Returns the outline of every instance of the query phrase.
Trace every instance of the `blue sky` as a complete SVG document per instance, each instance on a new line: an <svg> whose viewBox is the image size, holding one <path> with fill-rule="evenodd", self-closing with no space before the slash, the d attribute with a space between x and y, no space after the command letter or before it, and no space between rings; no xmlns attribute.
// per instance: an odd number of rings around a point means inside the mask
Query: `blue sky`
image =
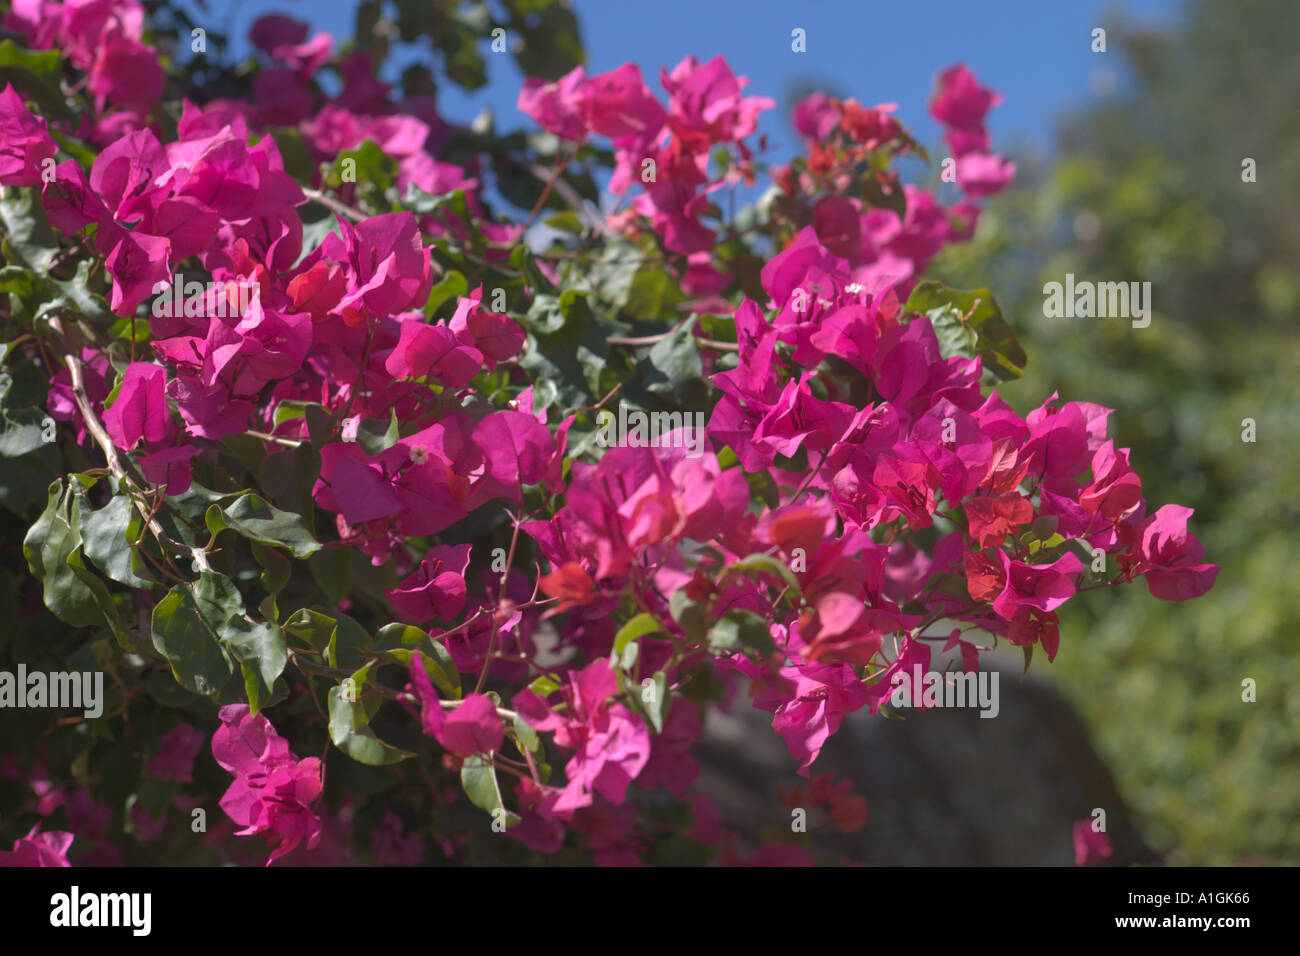
<svg viewBox="0 0 1300 956"><path fill-rule="evenodd" d="M1104 71L1121 63L1117 53L1093 54L1090 34L1111 9L1138 23L1168 23L1177 18L1181 0L987 0L977 3L948 0L885 4L859 0L574 0L589 57L588 72L599 72L636 60L657 92L660 65L672 66L690 52L705 60L721 52L737 73L751 77L749 91L775 97L782 115L766 115L762 128L778 142L772 158L785 158L797 143L787 120L789 90L797 84L819 84L867 104L898 102L898 116L927 147L937 145L939 131L924 109L936 74L944 67L963 59L983 82L1004 92L1004 101L988 120L996 148L1049 145L1056 118L1067 108L1086 103L1107 85ZM513 106L522 77L510 57L491 58L491 85L468 98L448 84L442 97L442 111L450 118L468 120L485 105L492 106L500 126L508 129L526 122ZM248 25L264 12L284 12L340 36L350 34L356 0L244 0L237 8L237 33L246 35ZM789 49L792 28L806 29L808 52L798 55ZM1111 74L1122 85L1122 74Z"/></svg>

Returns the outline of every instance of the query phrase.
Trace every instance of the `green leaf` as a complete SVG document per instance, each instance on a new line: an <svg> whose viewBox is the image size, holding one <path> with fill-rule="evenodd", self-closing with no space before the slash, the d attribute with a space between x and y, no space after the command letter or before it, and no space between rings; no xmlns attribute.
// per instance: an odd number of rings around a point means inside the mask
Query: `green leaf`
<svg viewBox="0 0 1300 956"><path fill-rule="evenodd" d="M116 629L116 613L103 583L79 564L69 563L81 546L78 503L74 494L64 486L61 478L48 486L46 510L28 530L23 542L23 551L31 571L42 582L44 603L61 620L76 627L92 627L108 623Z"/></svg>
<svg viewBox="0 0 1300 956"><path fill-rule="evenodd" d="M367 139L357 147L340 153L332 167L328 171L325 182L328 187L337 189L346 182L356 183L359 191L380 195L393 185L397 172L397 163L384 152L373 140ZM355 178L347 178L354 174Z"/></svg>
<svg viewBox="0 0 1300 956"><path fill-rule="evenodd" d="M64 467L54 445L45 445L33 452L19 458L10 459L0 456L0 504L18 516L30 521L32 511L43 505L49 483Z"/></svg>
<svg viewBox="0 0 1300 956"><path fill-rule="evenodd" d="M565 209L546 218L542 221L549 227L558 231L575 234L582 234L585 230L581 220L572 209Z"/></svg>
<svg viewBox="0 0 1300 956"><path fill-rule="evenodd" d="M541 745L540 737L537 733L517 712L512 722L514 733L521 746L530 753L537 754Z"/></svg>
<svg viewBox="0 0 1300 956"><path fill-rule="evenodd" d="M277 595L288 585L292 572L292 563L275 549L263 546L256 542L251 542L251 549L254 557L264 570L259 579L269 595Z"/></svg>
<svg viewBox="0 0 1300 956"><path fill-rule="evenodd" d="M799 593L801 589L797 577L788 565L775 556L755 553L726 566L723 570L721 577L724 578L731 574L769 573L778 577L795 592Z"/></svg>
<svg viewBox="0 0 1300 956"><path fill-rule="evenodd" d="M528 4L517 2L511 5L512 11L511 29L522 36L523 42L514 49L514 56L523 75L554 80L585 62L585 51L581 40L578 19L568 5L556 2L541 6L534 4L531 12L524 9Z"/></svg>
<svg viewBox="0 0 1300 956"><path fill-rule="evenodd" d="M301 643L322 654L327 651L337 627L335 619L317 611L307 608L302 608L290 616L284 624L285 633L295 638Z"/></svg>
<svg viewBox="0 0 1300 956"><path fill-rule="evenodd" d="M642 612L631 619L621 627L615 636L613 647L613 655L615 659L621 657L625 649L631 644L643 636L661 629L660 623L656 617L648 612Z"/></svg>
<svg viewBox="0 0 1300 956"><path fill-rule="evenodd" d="M376 419L363 419L358 423L356 441L368 455L377 455L394 446L401 437L397 415L395 409L390 409L390 416L388 420Z"/></svg>
<svg viewBox="0 0 1300 956"><path fill-rule="evenodd" d="M669 319L675 314L675 307L687 298L667 270L657 266L641 265L633 274L622 309L631 318L644 320Z"/></svg>
<svg viewBox="0 0 1300 956"><path fill-rule="evenodd" d="M175 586L155 607L152 619L152 638L155 648L168 659L176 681L191 692L215 698L233 671L231 663L219 637L227 622L240 606L238 594L231 582L221 574L204 571L196 584Z"/></svg>
<svg viewBox="0 0 1300 956"><path fill-rule="evenodd" d="M454 270L448 270L447 274L437 283L431 289L429 298L424 309L426 316L432 318L443 303L449 300L462 297L468 294L469 288L466 278L461 272Z"/></svg>
<svg viewBox="0 0 1300 956"><path fill-rule="evenodd" d="M371 665L367 664L354 672L349 679L357 699L353 701L344 695L345 685L340 684L330 688L328 698L329 726L330 739L340 750L360 763L372 766L379 766L393 764L410 757L412 753L393 746L379 739L368 725L374 713L363 700L365 685Z"/></svg>
<svg viewBox="0 0 1300 956"><path fill-rule="evenodd" d="M61 59L58 50L33 51L19 46L10 39L5 39L0 44L0 84L11 83L24 94L39 104L42 113L61 115L67 113L67 104L60 91Z"/></svg>
<svg viewBox="0 0 1300 956"><path fill-rule="evenodd" d="M3 253L11 264L23 265L39 273L47 273L58 251L58 243L49 226L39 200L39 191L33 188L4 187L0 203L0 219L3 223Z"/></svg>
<svg viewBox="0 0 1300 956"><path fill-rule="evenodd" d="M337 626L331 638L327 651L327 657L330 667L356 668L362 666L374 642L367 631L355 620L344 614L339 614L337 618Z"/></svg>
<svg viewBox="0 0 1300 956"><path fill-rule="evenodd" d="M529 689L539 696L544 698L560 688L561 684L548 675L541 675L529 684Z"/></svg>
<svg viewBox="0 0 1300 956"><path fill-rule="evenodd" d="M53 440L55 421L42 409L31 406L18 408L0 408L0 457L18 458L37 450L47 443L46 434Z"/></svg>
<svg viewBox="0 0 1300 956"><path fill-rule="evenodd" d="M636 382L650 392L670 395L681 404L690 407L700 407L707 398L707 389L703 380L703 364L699 349L691 330L695 323L694 318L649 348L646 359L638 363Z"/></svg>
<svg viewBox="0 0 1300 956"><path fill-rule="evenodd" d="M548 380L555 385L560 401L570 408L591 404L601 391L601 376L608 366L609 347L599 321L592 311L585 295L569 289L559 297L539 294L534 299L525 321L530 332L520 365L536 379Z"/></svg>
<svg viewBox="0 0 1300 956"><path fill-rule="evenodd" d="M709 623L705 607L691 600L687 595L685 589L681 588L674 592L670 601L670 611L673 618L692 642L702 643L706 639Z"/></svg>
<svg viewBox="0 0 1300 956"><path fill-rule="evenodd" d="M376 650L381 650L400 662L409 665L412 655L419 655L427 673L438 690L452 699L459 699L461 695L460 675L445 646L430 639L428 634L420 629L408 625L390 624L379 630ZM398 642L402 646L392 646Z"/></svg>
<svg viewBox="0 0 1300 956"><path fill-rule="evenodd" d="M222 629L222 635L233 657L240 663L252 713L258 713L264 700L269 699L276 683L287 663L287 646L281 630L274 623L251 623L235 616Z"/></svg>
<svg viewBox="0 0 1300 956"><path fill-rule="evenodd" d="M961 347L964 339L952 322L962 323L976 335L975 351L980 355L984 367L1003 381L1022 377L1026 356L1016 337L1014 330L1006 320L991 292L985 288L966 291L952 289L939 281L928 280L919 284L912 292L905 306L905 311L927 314L936 325L936 331L944 330L941 342L946 340L950 347Z"/></svg>
<svg viewBox="0 0 1300 956"><path fill-rule="evenodd" d="M710 628L708 637L709 649L716 654L732 653L746 649L752 649L764 654L770 654L776 650L766 619L756 613L744 610L732 610Z"/></svg>
<svg viewBox="0 0 1300 956"><path fill-rule="evenodd" d="M72 279L62 280L46 275L41 275L21 266L11 265L0 269L0 292L10 293L28 301L28 305L34 319L39 319L57 310L66 310L98 321L115 320L104 297L88 288L93 263L87 258L79 262L76 272Z"/></svg>
<svg viewBox="0 0 1300 956"><path fill-rule="evenodd" d="M520 817L504 807L499 785L494 767L481 755L475 755L466 759L462 765L461 772L462 787L472 803L476 806L494 816L494 820L500 818L500 812L504 812L504 817L507 829L520 821Z"/></svg>
<svg viewBox="0 0 1300 956"><path fill-rule="evenodd" d="M83 547L86 554L110 579L133 588L142 589L152 587L156 582L153 573L132 543L141 533L143 520L127 494L117 494L102 508L84 516L82 522Z"/></svg>
<svg viewBox="0 0 1300 956"><path fill-rule="evenodd" d="M297 557L304 558L320 550L321 546L301 516L275 508L253 493L246 493L227 506L209 508L209 516L216 508L225 527L253 541L286 548ZM215 531L213 523L209 520L209 531Z"/></svg>
<svg viewBox="0 0 1300 956"><path fill-rule="evenodd" d="M667 682L667 674L661 670L654 675L649 686L643 685L639 692L638 698L642 709L651 725L655 733L662 733L664 718L668 701ZM651 692L647 701L647 691Z"/></svg>

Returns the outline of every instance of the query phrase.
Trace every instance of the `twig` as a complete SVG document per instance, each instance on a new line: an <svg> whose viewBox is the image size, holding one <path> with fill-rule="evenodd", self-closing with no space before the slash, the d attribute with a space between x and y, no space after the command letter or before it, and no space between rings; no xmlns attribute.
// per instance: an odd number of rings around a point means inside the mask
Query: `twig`
<svg viewBox="0 0 1300 956"><path fill-rule="evenodd" d="M302 193L310 199L341 215L345 216L355 222L362 222L369 218L366 214L318 190L302 187Z"/></svg>
<svg viewBox="0 0 1300 956"><path fill-rule="evenodd" d="M111 439L94 411L86 393L82 366L67 340L58 315L50 317L49 324L64 347L64 360L70 372L74 399L82 415L87 431L104 453L109 470L119 483L135 493L130 495L146 525L161 544L176 551L188 553L200 571L212 571L205 550L175 541L165 532L155 515L143 502L143 492L128 473Z"/></svg>

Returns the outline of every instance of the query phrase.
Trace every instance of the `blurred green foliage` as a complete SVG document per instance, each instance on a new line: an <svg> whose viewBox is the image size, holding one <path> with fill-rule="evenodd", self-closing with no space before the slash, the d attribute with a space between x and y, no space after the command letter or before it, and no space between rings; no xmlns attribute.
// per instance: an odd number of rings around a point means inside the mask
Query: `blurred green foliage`
<svg viewBox="0 0 1300 956"><path fill-rule="evenodd" d="M1062 613L1062 652L1050 672L1079 707L1154 845L1185 864L1300 863L1300 608L1298 524L1300 480L1300 126L1300 20L1290 0L1188 3L1178 24L1167 33L1112 20L1110 65L1128 68L1128 91L1100 101L1062 123L1055 158L1022 164L1020 182L987 211L976 243L953 249L934 271L957 286L990 283L1030 357L1026 377L999 389L1023 414L1058 388L1063 399L1094 400L1116 409L1110 431L1143 477L1149 511L1171 500L1197 509L1191 526L1222 571L1210 594L1187 604L1158 602L1141 586L1087 596ZM1121 318L1051 319L1043 317L1043 285L1072 271L1078 280L1152 282L1153 319L1144 330ZM1256 681L1257 703L1242 702L1244 678ZM1256 421L1256 443L1242 441L1245 418ZM1242 181L1245 159L1255 160L1255 182Z"/></svg>

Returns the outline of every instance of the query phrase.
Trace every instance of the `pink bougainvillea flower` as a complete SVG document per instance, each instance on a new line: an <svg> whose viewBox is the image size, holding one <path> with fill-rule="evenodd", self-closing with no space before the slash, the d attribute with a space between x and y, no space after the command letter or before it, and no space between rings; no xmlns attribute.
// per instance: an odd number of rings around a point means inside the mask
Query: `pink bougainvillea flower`
<svg viewBox="0 0 1300 956"><path fill-rule="evenodd" d="M363 311L380 316L391 316L412 309L422 309L427 300L432 283L430 251L422 245L420 229L413 213L406 211L373 216L354 226L342 218L338 219L343 238L342 242L328 241L320 247L323 255L348 264L351 269L351 284L336 310L346 319Z"/></svg>
<svg viewBox="0 0 1300 956"><path fill-rule="evenodd" d="M829 137L839 122L840 114L826 94L819 91L811 94L795 104L793 115L793 120L796 130L807 139L822 141Z"/></svg>
<svg viewBox="0 0 1300 956"><path fill-rule="evenodd" d="M1117 521L1127 517L1136 510L1141 500L1142 483L1140 477L1129 466L1129 449L1115 449L1113 441L1108 441L1094 453L1092 461L1093 482L1084 488L1079 494L1078 505L1089 514L1100 514L1110 521Z"/></svg>
<svg viewBox="0 0 1300 956"><path fill-rule="evenodd" d="M461 388L468 384L484 368L483 355L478 350L459 341L453 331L442 323L431 325L418 318L410 318L402 322L399 342L385 360L385 369L396 378L431 376L443 382L451 388Z"/></svg>
<svg viewBox="0 0 1300 956"><path fill-rule="evenodd" d="M967 196L981 198L996 194L1008 185L1014 179L1016 171L1015 162L994 154L978 153L972 152L959 157L956 162L955 173L956 181Z"/></svg>
<svg viewBox="0 0 1300 956"><path fill-rule="evenodd" d="M538 484L545 477L554 449L554 441L550 431L531 414L515 411L498 411L485 416L475 429L473 440L482 453L490 475L510 497L517 497L521 492L520 485Z"/></svg>
<svg viewBox="0 0 1300 956"><path fill-rule="evenodd" d="M666 119L665 111L643 80L640 69L635 63L627 63L617 69L590 77L577 92L578 108L589 130L612 140L616 146L633 151L646 148L657 139Z"/></svg>
<svg viewBox="0 0 1300 956"><path fill-rule="evenodd" d="M70 867L67 857L67 853L74 839L74 834L63 831L50 831L41 833L39 822L26 836L15 840L12 851L0 851L0 867Z"/></svg>
<svg viewBox="0 0 1300 956"><path fill-rule="evenodd" d="M423 857L424 845L418 832L407 832L405 823L394 811L386 808L383 820L374 830L371 839L371 852L377 865L384 866L418 866Z"/></svg>
<svg viewBox="0 0 1300 956"><path fill-rule="evenodd" d="M241 829L236 835L265 834L280 841L267 860L269 865L305 841L307 849L314 849L321 837L322 821L312 808L320 796L323 784L320 760L314 757L298 760L290 751L288 741L278 735L264 714L253 716L246 704L232 704L222 708L219 713L222 723L214 735L211 746L214 758L221 767L234 775L235 779L220 801L220 806Z"/></svg>
<svg viewBox="0 0 1300 956"><path fill-rule="evenodd" d="M478 351L483 356L486 368L491 371L500 362L507 361L517 356L523 348L526 336L520 324L509 316L489 311L482 306L482 285L460 300L457 309L448 326L462 345Z"/></svg>
<svg viewBox="0 0 1300 956"><path fill-rule="evenodd" d="M720 54L702 65L694 56L686 56L671 72L661 69L661 85L669 96L668 121L675 134L683 137L692 149L706 149L712 144L739 140L752 134L757 129L757 116L763 110L772 108L775 104L772 99L765 97L742 97L741 92L749 79L735 76L724 58Z"/></svg>
<svg viewBox="0 0 1300 956"><path fill-rule="evenodd" d="M151 483L163 489L165 494L172 496L184 494L192 485L192 459L200 453L200 449L193 445L185 444L169 448L165 448L148 455L142 455L138 460L146 479Z"/></svg>
<svg viewBox="0 0 1300 956"><path fill-rule="evenodd" d="M1005 587L992 603L994 611L1008 620L1013 619L1018 609L1022 607L1036 608L1041 611L1052 611L1066 602L1076 592L1073 576L1082 573L1083 566L1079 558L1071 552L1062 555L1049 565L1029 565L1013 559L1004 551L997 551L1006 580Z"/></svg>
<svg viewBox="0 0 1300 956"><path fill-rule="evenodd" d="M470 560L471 544L453 546L441 545L431 548L415 571L395 588L386 592L395 610L405 620L420 623L436 618L447 620L455 618L464 608L467 592L464 574Z"/></svg>
<svg viewBox="0 0 1300 956"><path fill-rule="evenodd" d="M143 114L148 113L162 98L165 79L156 51L151 47L124 36L111 36L102 46L91 70L88 80L88 88L95 97L97 109L102 112L108 103Z"/></svg>
<svg viewBox="0 0 1300 956"><path fill-rule="evenodd" d="M1110 857L1113 852L1113 845L1110 837L1105 833L1093 829L1093 820L1089 818L1076 822L1073 827L1073 843L1076 866L1092 865Z"/></svg>
<svg viewBox="0 0 1300 956"><path fill-rule="evenodd" d="M109 303L113 312L122 316L131 316L140 303L160 290L170 277L171 245L167 237L127 231L110 223L95 240L102 247L110 243L111 249L105 260L105 267L113 280Z"/></svg>
<svg viewBox="0 0 1300 956"><path fill-rule="evenodd" d="M105 412L103 417L106 430L116 446L127 451L132 450L141 439L152 443L165 441L171 432L171 423L166 397L166 370L161 366L149 363L137 362L129 364L123 375L117 398Z"/></svg>
<svg viewBox="0 0 1300 956"><path fill-rule="evenodd" d="M1131 573L1145 575L1150 593L1160 600L1181 601L1196 598L1208 592L1217 578L1219 567L1203 562L1204 549L1200 541L1187 531L1187 523L1194 509L1172 504L1162 507L1153 515L1145 519L1134 532L1124 527L1124 534L1135 540L1129 552L1121 556L1121 563L1131 568Z"/></svg>
<svg viewBox="0 0 1300 956"><path fill-rule="evenodd" d="M957 156L978 150L987 151L988 136L984 128L984 120L989 110L1001 103L1002 95L993 90L980 86L973 73L962 63L944 70L939 77L935 94L930 104L930 113L947 127L945 135Z"/></svg>
<svg viewBox="0 0 1300 956"><path fill-rule="evenodd" d="M192 769L194 760L207 736L201 731L187 723L181 723L168 732L159 740L158 749L147 765L148 774L162 780L175 780L183 782L192 782Z"/></svg>
<svg viewBox="0 0 1300 956"><path fill-rule="evenodd" d="M469 694L449 712L444 711L423 663L421 654L412 654L410 665L411 686L420 708L421 721L424 732L433 737L449 752L463 759L478 754L489 754L499 749L504 739L504 728L492 700L481 694Z"/></svg>
<svg viewBox="0 0 1300 956"><path fill-rule="evenodd" d="M533 119L538 125L561 138L576 142L583 140L587 132L586 122L580 114L580 96L586 80L585 71L580 65L554 82L533 78L526 78L517 100L518 109Z"/></svg>
<svg viewBox="0 0 1300 956"><path fill-rule="evenodd" d="M515 696L513 703L521 718L536 730L554 732L556 745L576 751L566 765L567 786L554 808L556 814L567 815L590 804L594 793L617 806L625 800L628 786L644 769L650 757L651 741L644 720L619 703L608 704L607 699L618 692L617 679L607 659L599 658L579 671L570 671L567 685L563 691L568 707L564 712L556 712L532 690L526 689Z"/></svg>
<svg viewBox="0 0 1300 956"><path fill-rule="evenodd" d="M53 173L57 169L52 162L58 148L47 131L46 121L30 112L11 84L6 84L4 91L0 93L0 186L38 186L47 178L42 176L47 168Z"/></svg>

